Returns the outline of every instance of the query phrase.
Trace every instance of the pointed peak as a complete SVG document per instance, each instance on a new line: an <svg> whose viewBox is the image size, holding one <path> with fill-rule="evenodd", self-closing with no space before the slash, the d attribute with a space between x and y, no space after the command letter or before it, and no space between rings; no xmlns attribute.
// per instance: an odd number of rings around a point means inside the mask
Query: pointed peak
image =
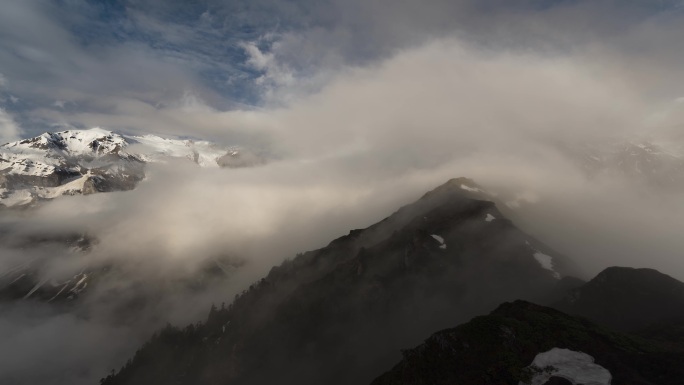
<svg viewBox="0 0 684 385"><path fill-rule="evenodd" d="M471 179L463 177L449 179L450 180L425 194L421 199L433 199L438 197L451 196L465 197L466 198L484 200L490 200L490 194Z"/></svg>
<svg viewBox="0 0 684 385"><path fill-rule="evenodd" d="M459 177L457 178L453 178L446 182L443 186L447 188L455 188L471 192L485 192L485 190L472 179L464 177Z"/></svg>

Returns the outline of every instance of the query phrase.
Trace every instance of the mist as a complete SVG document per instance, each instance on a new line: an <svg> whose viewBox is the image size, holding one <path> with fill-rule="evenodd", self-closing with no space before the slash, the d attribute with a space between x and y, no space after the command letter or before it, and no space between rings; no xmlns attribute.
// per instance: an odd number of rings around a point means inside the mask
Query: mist
<svg viewBox="0 0 684 385"><path fill-rule="evenodd" d="M47 121L51 127L102 127L123 132L192 136L256 149L270 160L263 166L239 169L203 169L182 161L147 166L145 180L133 191L57 198L31 211L0 211L0 269L4 271L30 259L38 267L41 279L63 279L91 267L116 267L117 273L67 309L27 301L0 307L1 379L9 383L90 384L122 364L148 336L167 322L182 325L203 320L212 304L227 303L278 264L300 252L318 248L354 229L369 226L453 177L470 177L498 197L528 196L515 208L516 225L576 261L587 280L607 266L651 267L683 280L684 189L666 189L617 173L586 174L558 145L618 143L651 139L681 151L684 121L681 11L645 12L641 3L622 7L612 2L580 2L541 9L524 9L435 1L432 8L403 2L396 7L380 1L342 6L339 13L317 8L304 16L293 10L282 11L293 24L310 26L308 18L326 20L315 27L272 32L240 41L248 67L259 75L244 82L259 100L237 105L233 95L206 85L197 68L206 68L182 54L170 61L167 50L147 49L137 41L101 46L95 55L71 39L69 29L50 19L39 5L13 6L43 28L34 35L13 36L11 48L0 52L7 68L0 68L0 139L10 140L36 133ZM54 244L25 248L15 244L35 234L48 237L84 233L96 240L88 252L76 252ZM57 61L40 83L29 81L31 65L24 69L12 52L18 50L42 66L46 57L29 55L19 47L32 46L59 58L68 54L74 60ZM226 278L189 291L177 287L217 260L235 263ZM148 303L121 319L116 312L131 305L126 300L149 284ZM135 19L139 28L172 28L152 17ZM48 96L28 107L11 104L10 95L27 101L39 94ZM74 79L72 64L94 81L86 85ZM202 52L211 52L213 42L192 35ZM598 23L608 11L620 16L608 23ZM206 17L220 18L225 9L216 7ZM39 37L53 35L52 48ZM65 101L68 108L55 108L54 101ZM37 362L50 362L37 369L30 364ZM153 74L143 82L141 74Z"/></svg>

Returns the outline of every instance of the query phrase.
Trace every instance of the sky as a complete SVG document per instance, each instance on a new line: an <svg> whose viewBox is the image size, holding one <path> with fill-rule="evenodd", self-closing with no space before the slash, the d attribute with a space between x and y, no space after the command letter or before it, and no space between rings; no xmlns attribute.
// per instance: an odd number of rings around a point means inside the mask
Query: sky
<svg viewBox="0 0 684 385"><path fill-rule="evenodd" d="M236 170L202 170L182 162L150 167L147 180L133 191L56 199L32 213L1 216L0 229L18 237L35 232L62 234L71 231L96 235L100 243L87 257L44 248L19 253L1 248L0 269L26 257L46 261L41 274L66 277L89 263L118 263L129 276L114 288L135 287L140 279L184 278L212 258L238 255L248 261L233 281L201 296L165 297L133 324L111 324L105 286L76 312L66 314L22 305L2 310L11 315L0 319L1 360L13 360L0 378L22 378L28 383L91 383L122 363L145 337L167 320L180 325L202 319L210 303L231 298L284 259L321 246L353 229L367 227L452 177L470 177L491 191L526 197L518 225L579 263L587 279L609 265L653 267L684 280L681 231L684 226L683 190L664 189L611 172L589 177L559 149L558 143L601 146L649 138L680 152L684 147L684 12L682 1L460 0L252 0L218 1L133 0L125 1L28 0L0 2L0 143L34 136L46 131L98 127L125 133L201 138L256 149L271 159L265 166ZM42 371L30 371L30 363L60 357ZM109 351L93 350L109 344Z"/></svg>
<svg viewBox="0 0 684 385"><path fill-rule="evenodd" d="M680 96L675 86L682 77L677 68L681 61L680 17L681 1L506 1L430 0L426 2L377 0L369 1L178 1L131 0L127 1L40 1L4 2L0 26L0 77L1 135L7 139L31 136L47 130L98 125L125 131L159 131L182 135L229 136L219 128L178 119L175 114L188 110L205 112L253 111L286 106L321 90L350 71L382 65L405 52L418 49L437 40L456 40L486 54L512 52L544 57L572 56L587 66L610 66L657 100L670 100Z"/></svg>

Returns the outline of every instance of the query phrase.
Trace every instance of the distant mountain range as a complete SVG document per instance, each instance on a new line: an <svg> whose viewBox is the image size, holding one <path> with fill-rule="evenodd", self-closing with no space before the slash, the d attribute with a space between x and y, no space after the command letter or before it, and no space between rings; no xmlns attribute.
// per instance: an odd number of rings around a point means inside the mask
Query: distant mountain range
<svg viewBox="0 0 684 385"><path fill-rule="evenodd" d="M263 163L264 158L245 149L218 145L210 142L185 139L171 139L153 135L134 136L118 134L98 127L88 130L70 130L52 133L45 133L37 137L0 145L0 204L8 207L28 205L37 201L54 198L63 195L74 195L127 190L133 189L145 176L145 164L151 162L162 162L177 158L186 159L204 167L238 167L251 166Z"/></svg>
<svg viewBox="0 0 684 385"><path fill-rule="evenodd" d="M164 162L173 159L186 159L203 167L248 167L265 163L267 159L264 155L236 146L225 146L202 140L167 138L155 135L126 135L99 128L94 128L87 130L70 130L59 132L45 133L36 137L0 145L0 207L23 207L42 200L50 199L63 195L84 195L100 192L132 190L145 176L145 164L152 162ZM623 176L635 181L661 188L684 191L684 154L678 146L661 144L649 141L615 142L599 144L559 143L552 144L591 179L609 176ZM524 197L512 197L505 203L515 208Z"/></svg>

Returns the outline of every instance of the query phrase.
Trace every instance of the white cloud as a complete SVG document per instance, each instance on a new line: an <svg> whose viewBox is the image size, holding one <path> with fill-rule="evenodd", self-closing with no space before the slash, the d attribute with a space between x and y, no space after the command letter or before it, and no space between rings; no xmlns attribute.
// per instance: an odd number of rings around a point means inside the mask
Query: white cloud
<svg viewBox="0 0 684 385"><path fill-rule="evenodd" d="M288 68L285 64L279 62L273 52L263 52L254 41L240 44L249 57L247 63L255 69L263 73L254 80L256 84L262 87L263 98L269 99L272 97L275 90L295 85L296 80L294 72ZM272 49L277 49L278 43L274 43ZM275 37L270 37L266 39L272 39Z"/></svg>
<svg viewBox="0 0 684 385"><path fill-rule="evenodd" d="M91 201L117 199L117 212L130 216L96 215L100 233L117 234L113 229L133 232L120 237L131 240L119 254L128 255L148 244L179 261L186 255L210 255L216 243L228 251L230 240L222 231L237 234L237 239L254 240L251 247L277 259L282 250L300 251L312 247L311 240L323 241L346 231L351 222L341 221L320 236L312 229L300 243L288 233L289 247L268 251L255 244L277 245L283 234L276 231L289 222L289 228L320 226L329 211L341 206L361 226L376 218L401 203L455 176L469 176L486 185L512 190L538 207L558 212L555 227L565 240L555 239L573 256L570 240L585 239L590 233L566 230L575 222L607 223L576 215L592 216L597 204L606 212L619 211L620 228L635 232L656 211L671 228L679 228L676 209L668 212L639 199L640 188L628 188L614 180L590 181L555 146L556 141L578 142L627 137L643 128L644 120L659 103L643 98L638 85L585 56L483 51L451 38L401 52L379 65L344 70L320 92L299 98L283 106L259 110L224 112L202 108L203 102L188 92L181 105L158 109L139 103L122 106L118 114L74 114L74 120L111 127L144 127L148 130L218 138L229 144L251 144L282 160L258 169L206 175L195 169L162 173L142 184L138 191L113 198L98 196ZM684 268L668 256L673 247L684 246L673 240L651 252L650 263L684 273ZM587 258L592 270L623 262L635 264L639 257L622 252ZM287 208L306 206L306 202L315 202L310 215L292 216ZM192 230L206 227L185 218L210 221L219 234ZM565 199L588 210L566 211ZM595 249L612 250L610 244L593 239ZM614 198L610 202L595 200L598 193ZM378 207L378 195L394 199ZM621 213L624 204L640 209ZM551 220L536 212L542 225ZM648 233L661 228L651 221ZM154 222L179 225L154 227ZM101 221L103 217L113 217L115 222ZM642 244L649 244L639 236L633 236ZM590 253L585 247L577 258ZM292 224L295 217L308 219ZM102 245L118 245L115 239ZM584 226L599 234L600 229ZM570 190L574 199L566 198Z"/></svg>
<svg viewBox="0 0 684 385"><path fill-rule="evenodd" d="M4 109L0 108L0 143L4 144L5 143L17 140L20 138L20 129L10 114Z"/></svg>

